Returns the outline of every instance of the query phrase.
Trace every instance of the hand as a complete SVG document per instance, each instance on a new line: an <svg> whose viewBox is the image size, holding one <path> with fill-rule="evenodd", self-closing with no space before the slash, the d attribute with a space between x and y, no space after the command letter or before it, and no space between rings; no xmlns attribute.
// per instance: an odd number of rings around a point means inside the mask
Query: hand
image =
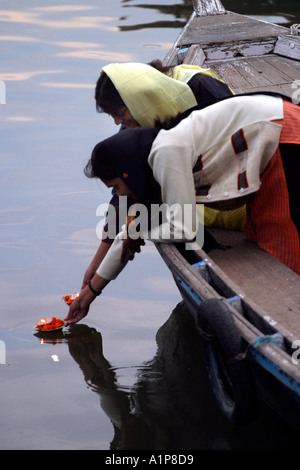
<svg viewBox="0 0 300 470"><path fill-rule="evenodd" d="M141 246L145 244L144 240L139 238L138 240L131 239L128 235L127 238L123 240L122 250L121 257L121 262L123 262L127 256L129 260L133 260L134 259L134 255L135 253L139 253L141 250Z"/></svg>
<svg viewBox="0 0 300 470"><path fill-rule="evenodd" d="M68 325L76 323L86 316L89 310L90 305L96 296L92 293L88 287L85 287L81 292L79 296L73 301L69 309L68 316L64 319Z"/></svg>
<svg viewBox="0 0 300 470"><path fill-rule="evenodd" d="M83 288L79 295L73 302L70 307L68 315L64 320L69 324L73 324L76 323L86 316L89 310L90 304L95 300L96 296L89 287L88 285ZM91 281L93 287L96 292L100 293L110 281L99 276L95 274Z"/></svg>

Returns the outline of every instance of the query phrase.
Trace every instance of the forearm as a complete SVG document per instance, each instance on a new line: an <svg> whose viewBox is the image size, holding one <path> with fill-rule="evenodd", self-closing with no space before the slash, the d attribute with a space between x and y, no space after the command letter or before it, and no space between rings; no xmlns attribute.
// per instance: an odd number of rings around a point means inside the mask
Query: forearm
<svg viewBox="0 0 300 470"><path fill-rule="evenodd" d="M100 276L96 273L93 277L89 282L87 287L93 295L93 300L99 295L101 294L103 290L110 281L110 280L105 279Z"/></svg>
<svg viewBox="0 0 300 470"><path fill-rule="evenodd" d="M98 248L96 253L91 263L96 269L98 268L108 252L112 244L111 243L107 243L102 241Z"/></svg>
<svg viewBox="0 0 300 470"><path fill-rule="evenodd" d="M102 278L108 281L115 279L123 269L127 263L128 259L127 257L124 262L121 262L123 242L122 236L126 236L126 233L122 232L117 235L114 242L111 246L107 255L103 260L99 266L97 270L97 275Z"/></svg>
<svg viewBox="0 0 300 470"><path fill-rule="evenodd" d="M84 276L81 288L82 290L87 284L88 280L91 280L103 260L107 254L111 246L111 244L109 243L101 242L94 257L86 271L84 275Z"/></svg>

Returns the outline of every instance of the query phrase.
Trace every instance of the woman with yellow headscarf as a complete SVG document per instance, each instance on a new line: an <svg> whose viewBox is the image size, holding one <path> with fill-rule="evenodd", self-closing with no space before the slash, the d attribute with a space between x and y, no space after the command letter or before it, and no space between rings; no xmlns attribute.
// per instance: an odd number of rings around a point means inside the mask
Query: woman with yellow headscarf
<svg viewBox="0 0 300 470"><path fill-rule="evenodd" d="M172 67L163 67L160 61L155 60L150 65L139 63L113 63L103 67L97 83L95 93L96 107L98 111L110 114L115 120L116 124L122 124L128 127L153 127L156 120L162 121L174 117L195 106L205 107L232 95L232 92L226 84L218 79L217 73L210 69L205 69L197 66L183 65ZM126 110L129 118L121 117Z"/></svg>

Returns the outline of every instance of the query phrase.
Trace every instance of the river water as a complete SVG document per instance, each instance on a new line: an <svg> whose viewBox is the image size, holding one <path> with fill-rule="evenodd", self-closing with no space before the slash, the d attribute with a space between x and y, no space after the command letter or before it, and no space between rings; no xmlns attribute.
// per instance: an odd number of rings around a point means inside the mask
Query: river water
<svg viewBox="0 0 300 470"><path fill-rule="evenodd" d="M153 246L149 243L120 277L106 288L103 296L92 304L88 317L80 323L61 332L43 335L35 333L32 326L42 317L55 316L63 319L67 312L62 296L79 290L83 276L97 248L96 228L101 218L95 211L109 200L109 191L83 175L83 168L94 144L118 130L110 118L96 113L93 94L99 71L105 64L117 61L147 61L164 57L192 12L191 1L146 0L141 4L135 0L66 0L62 2L51 0L0 0L0 111L1 129L0 290L1 294L0 345L0 449L5 450L71 450L148 449L152 450L299 449L299 433L266 407L262 406L256 421L241 427L230 425L219 412L207 380L190 316L181 303L181 298L167 269ZM251 0L223 2L227 9L286 25L300 21L299 0L260 2Z"/></svg>

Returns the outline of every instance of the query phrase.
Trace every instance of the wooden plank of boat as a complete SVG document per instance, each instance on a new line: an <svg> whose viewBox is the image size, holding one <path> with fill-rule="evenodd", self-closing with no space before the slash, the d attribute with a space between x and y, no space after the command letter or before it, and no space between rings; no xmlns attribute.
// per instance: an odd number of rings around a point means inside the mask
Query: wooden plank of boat
<svg viewBox="0 0 300 470"><path fill-rule="evenodd" d="M213 54L213 58L223 59L232 57L238 53L247 55L259 52L265 53L264 46L272 44L274 46L280 34L284 35L287 28L256 20L233 12L228 12L224 14L215 16L195 16L189 26L181 36L177 44L178 47L183 47L192 44L199 44L206 53L208 60ZM259 49L256 50L251 47L252 44ZM258 47L261 43L262 47Z"/></svg>
<svg viewBox="0 0 300 470"><path fill-rule="evenodd" d="M273 317L274 312L263 308L263 301L260 306L257 302L257 296L246 293L247 288L243 290L238 275L234 281L231 275L227 275L217 261L217 263L195 243L193 247L193 261L191 262L183 256L174 244L157 244L158 249L167 265L170 269L186 299L189 294L192 299L188 299L193 315L203 300L215 298L224 301L233 307L232 313L239 322L245 339L249 344L255 339L255 335L270 334L280 331L289 346L298 336L293 331L286 328ZM261 259L258 255L257 267L251 260L254 252L241 248L243 259L247 258L252 271L262 268ZM253 289L258 286L260 281L266 282L265 271L263 271L260 279L252 284ZM291 300L288 308L297 310L293 321L297 321L298 306ZM271 263L271 267L277 266L277 260L265 253ZM241 269L242 263L237 256L237 273ZM280 267L285 270L285 266L279 263ZM278 287L278 283L274 288L276 293ZM257 253L262 252L255 246ZM292 271L288 270L289 274L294 275ZM291 288L288 278L287 285ZM278 282L276 274L274 281ZM247 330L242 326L247 324ZM279 297L275 296L275 303ZM251 272L249 285L251 284Z"/></svg>
<svg viewBox="0 0 300 470"><path fill-rule="evenodd" d="M209 298L217 301L223 305L218 304L216 309L220 309L219 322L223 313L223 309L230 312L238 329L238 333L246 345L245 350L241 349L240 360L247 359L251 369L255 383L256 394L272 407L282 416L296 427L300 428L298 416L300 408L300 370L297 361L293 362L292 356L295 352L292 347L292 343L296 337L281 324L276 322L265 310L261 308L248 296L240 289L240 285L233 282L206 253L195 244L192 251L193 261L189 260L182 256L175 244L158 244L157 248L166 264L172 272L175 281L188 309L193 316L197 326L202 314L199 310ZM232 416L228 415L226 384L222 385L216 394L216 383L212 383L219 403L226 403L220 407L232 422ZM221 337L224 333L228 337L228 324L222 320ZM243 403L243 395L234 392L236 399ZM212 364L218 364L219 359L214 358ZM252 416L251 406L247 419ZM245 406L246 412L249 408L246 400ZM243 371L246 363L241 366ZM220 371L219 378L223 375ZM240 415L237 419L243 419ZM213 321L210 326L214 327ZM255 283L258 290L259 285Z"/></svg>
<svg viewBox="0 0 300 470"><path fill-rule="evenodd" d="M239 284L235 284L203 250L195 243L192 252L194 259L192 263L181 255L175 244L158 244L157 248L166 264L172 272L175 281L188 309L193 316L197 325L199 320L198 309L207 299L215 299L225 305L232 315L238 328L239 333L247 345L245 354L251 366L256 385L257 394L262 398L280 414L296 427L300 427L297 413L300 408L300 373L299 364L293 362L291 358L293 351L290 347L296 336L275 321L248 296L241 290ZM275 340L277 334L284 340L278 344ZM223 326L226 330L226 321Z"/></svg>
<svg viewBox="0 0 300 470"><path fill-rule="evenodd" d="M214 11L214 14L198 16L195 11L177 39L173 47L164 60L165 65L188 63L211 68L215 70L221 78L235 90L240 93L255 91L277 91L285 93L290 96L295 92L294 83L300 76L300 37L292 35L289 28L272 24L227 11L221 8L221 2L208 0L194 1L196 12Z"/></svg>
<svg viewBox="0 0 300 470"><path fill-rule="evenodd" d="M270 315L275 322L282 322L287 330L293 332L294 339L300 338L300 279L298 275L269 254L259 249L256 244L246 240L242 234L238 232L226 232L222 230L214 229L210 231L220 243L224 243L233 247L226 250L214 250L209 254L216 264L236 282L244 293L251 298Z"/></svg>
<svg viewBox="0 0 300 470"><path fill-rule="evenodd" d="M281 91L291 96L295 90L292 86L300 75L300 55L293 59L278 54L283 54L283 40L289 44L293 41L300 41L300 37L291 36L288 28L264 22L226 11L218 0L194 2L195 11L170 52L165 59L166 64L190 63L195 65L208 66L215 70L223 80L238 92L265 91ZM223 244L232 245L231 249L223 251L215 250L209 255L230 278L239 284L245 293L256 300L260 307L265 309L276 322L281 322L300 339L300 277L271 256L261 250L254 244L246 241L241 233L234 233L218 229L214 231L214 236ZM264 45L258 52L257 44ZM202 16L197 16L196 11L202 12ZM271 49L266 48L267 43L271 45ZM220 50L218 59L214 58Z"/></svg>
<svg viewBox="0 0 300 470"><path fill-rule="evenodd" d="M300 339L300 277L273 257L245 239L244 234L220 229L211 229L215 238L223 244L232 246L227 250L213 250L208 255L198 247L194 247L193 255L199 262L190 262L186 252L184 257L173 244L158 244L157 248L165 262L170 269L184 300L193 315L197 315L197 309L203 300L215 298L227 304L231 311L242 336L250 348L264 336L279 332L285 340L282 348L271 342L260 343L259 351L261 362L266 371L271 363L274 370L268 378L275 377L274 388L278 380L291 393L296 393L290 407L282 410L282 415L287 414L293 422L294 404L300 405L300 368L291 361L293 340ZM232 13L226 11L219 0L194 0L195 11L164 61L165 65L174 65L186 63L212 68L237 93L256 91L278 91L293 97L300 77L300 56L299 37L291 35L289 29ZM268 398L272 399L267 387L263 387L263 393L269 393ZM274 396L274 405L280 407Z"/></svg>

